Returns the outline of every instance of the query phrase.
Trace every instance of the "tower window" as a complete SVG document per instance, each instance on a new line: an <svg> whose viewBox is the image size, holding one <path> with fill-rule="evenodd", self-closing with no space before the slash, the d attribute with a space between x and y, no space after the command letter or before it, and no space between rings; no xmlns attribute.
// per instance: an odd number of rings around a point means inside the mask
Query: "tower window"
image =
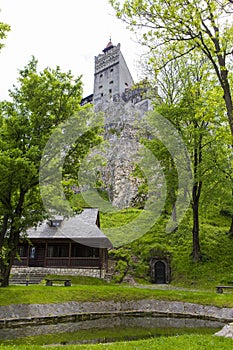
<svg viewBox="0 0 233 350"><path fill-rule="evenodd" d="M58 219L49 219L51 220L47 220L49 221L47 222L50 227L61 227L62 221L64 220Z"/></svg>

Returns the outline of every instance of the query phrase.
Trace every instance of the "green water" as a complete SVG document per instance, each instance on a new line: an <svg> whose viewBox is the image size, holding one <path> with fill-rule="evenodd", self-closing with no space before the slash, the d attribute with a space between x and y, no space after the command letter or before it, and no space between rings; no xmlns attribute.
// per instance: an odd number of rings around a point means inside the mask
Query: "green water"
<svg viewBox="0 0 233 350"><path fill-rule="evenodd" d="M24 327L20 329L0 329L0 344L5 344L18 345L22 344L35 345L47 345L56 344L58 345L96 343L104 343L118 341L127 341L162 336L172 336L184 334L213 334L222 328L225 324L217 322L201 320L150 317L115 317L72 323L68 323L53 325Z"/></svg>

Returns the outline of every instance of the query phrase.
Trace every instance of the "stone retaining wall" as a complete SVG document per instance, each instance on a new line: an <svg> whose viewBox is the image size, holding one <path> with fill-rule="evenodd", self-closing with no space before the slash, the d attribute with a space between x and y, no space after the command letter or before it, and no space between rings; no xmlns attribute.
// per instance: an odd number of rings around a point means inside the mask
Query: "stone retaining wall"
<svg viewBox="0 0 233 350"><path fill-rule="evenodd" d="M47 275L47 274L58 275L64 275L79 276L83 276L100 278L104 278L106 273L105 269L100 270L99 268L77 268L73 269L65 268L53 268L33 267L13 267L11 270L11 274L15 274L26 273L30 274L31 273L37 273Z"/></svg>
<svg viewBox="0 0 233 350"><path fill-rule="evenodd" d="M197 318L209 320L215 320L227 323L233 321L233 308L221 308L214 306L206 306L197 304L177 302L152 300L140 300L138 301L115 302L113 301L89 302L71 302L56 304L34 304L26 305L22 304L18 305L0 306L0 327L2 328L16 326L14 327L21 326L25 324L49 324L61 322L70 322L74 321L101 317L120 316L121 314L134 315L145 314L154 316L158 315L178 317Z"/></svg>

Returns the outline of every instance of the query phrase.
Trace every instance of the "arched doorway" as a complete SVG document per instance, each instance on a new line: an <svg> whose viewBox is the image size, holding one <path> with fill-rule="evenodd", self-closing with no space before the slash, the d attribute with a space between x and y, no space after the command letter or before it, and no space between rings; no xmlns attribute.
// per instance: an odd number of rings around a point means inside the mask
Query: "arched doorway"
<svg viewBox="0 0 233 350"><path fill-rule="evenodd" d="M164 263L165 262L159 261L154 264L154 269L155 283L160 284L165 284L166 282L166 267Z"/></svg>
<svg viewBox="0 0 233 350"><path fill-rule="evenodd" d="M151 281L152 283L161 284L167 284L171 282L171 265L170 267L171 261L170 254L171 253L167 252L165 257L165 252L163 256L158 256L158 255L151 258L150 263L150 271Z"/></svg>

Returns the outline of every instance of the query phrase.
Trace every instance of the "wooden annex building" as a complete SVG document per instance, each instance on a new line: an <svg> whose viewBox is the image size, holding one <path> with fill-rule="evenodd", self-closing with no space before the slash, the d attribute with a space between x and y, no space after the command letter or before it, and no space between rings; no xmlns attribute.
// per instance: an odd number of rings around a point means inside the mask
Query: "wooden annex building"
<svg viewBox="0 0 233 350"><path fill-rule="evenodd" d="M14 265L15 268L31 268L32 270L38 268L43 269L50 273L58 274L63 272L73 274L81 274L100 277L104 277L104 274L107 269L108 249L113 247L110 241L100 229L99 210L94 208L89 208L84 210L79 214L68 219L64 219L60 217L45 221L36 228L32 228L27 231L27 240L19 245L19 259L15 260ZM79 269L82 273L77 273Z"/></svg>

